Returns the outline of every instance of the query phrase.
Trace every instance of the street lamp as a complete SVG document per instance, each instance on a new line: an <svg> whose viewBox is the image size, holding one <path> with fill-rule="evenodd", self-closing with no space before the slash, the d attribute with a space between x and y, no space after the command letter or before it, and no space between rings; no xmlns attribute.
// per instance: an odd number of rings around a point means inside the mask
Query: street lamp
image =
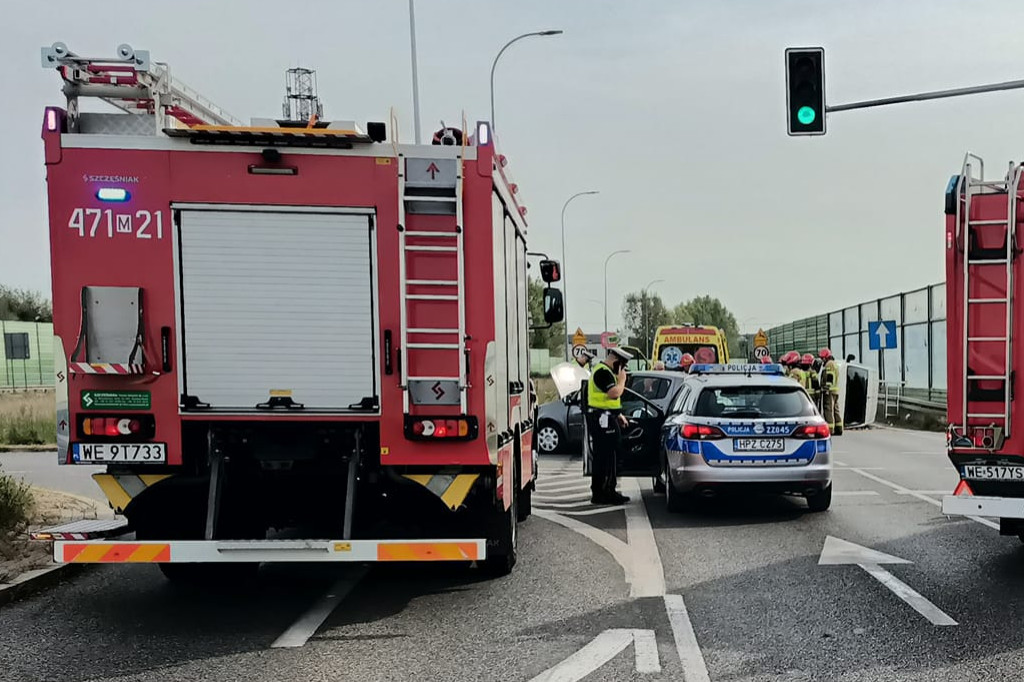
<svg viewBox="0 0 1024 682"><path fill-rule="evenodd" d="M625 249L627 250L617 250L608 255L605 261L604 268L604 331L609 331L608 326L608 315L607 302L608 298L607 293L607 276L608 264L612 257L618 254L631 253L631 250Z"/></svg>
<svg viewBox="0 0 1024 682"><path fill-rule="evenodd" d="M566 321L566 326L567 336L569 331L567 305L568 301L567 284L567 278L565 278L565 263L566 259L565 244L565 217L566 209L573 200L581 196L598 194L599 191L587 191L579 192L569 197L564 204L561 213L561 255L563 294L563 317ZM564 358L567 362L569 358L569 342L567 339L564 348Z"/></svg>
<svg viewBox="0 0 1024 682"><path fill-rule="evenodd" d="M518 36L507 42L500 50L497 54L492 64L490 75L490 110L491 115L490 119L492 130L496 128L494 110L494 77L496 65L504 52L513 44L518 41L530 37L536 36L543 37L563 34L563 30L545 30L543 31L530 32Z"/></svg>
<svg viewBox="0 0 1024 682"><path fill-rule="evenodd" d="M650 349L649 326L647 319L647 307L646 300L647 290L655 284L666 282L664 279L656 279L647 284L642 290L642 301L641 322L643 333L643 340L645 353L649 347Z"/></svg>
<svg viewBox="0 0 1024 682"><path fill-rule="evenodd" d="M412 70L413 103L414 123L414 136L415 144L419 145L421 141L418 72L416 46L416 37L414 7L414 0L409 0L409 16Z"/></svg>

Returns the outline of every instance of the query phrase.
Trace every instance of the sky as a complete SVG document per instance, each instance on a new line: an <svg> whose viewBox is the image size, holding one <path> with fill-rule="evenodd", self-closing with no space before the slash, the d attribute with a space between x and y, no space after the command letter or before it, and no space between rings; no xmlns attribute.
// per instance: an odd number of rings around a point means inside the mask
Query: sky
<svg viewBox="0 0 1024 682"><path fill-rule="evenodd" d="M733 311L745 332L943 281L943 190L968 150L981 155L997 175L1022 154L1024 92L1016 91L831 114L825 137L789 138L785 131L784 48L819 44L825 48L827 102L836 103L1022 78L1024 6L1019 0L920 0L837 2L814 0L633 0L416 0L417 50L424 136L446 123L489 118L489 72L494 55L507 40L523 32L562 28L562 36L521 40L503 55L495 76L495 130L528 211L530 248L560 257L560 214L566 198L579 191L600 191L573 201L566 214L569 326L601 331L605 256L618 249L631 250L611 260L607 286L611 327L621 321L621 297L650 283L668 306L704 293L717 296ZM391 106L400 114L400 140L411 141L413 128L407 0L305 0L299 13L265 0L147 3L99 0L91 5L4 0L5 27L0 30L0 128L6 133L0 173L0 284L49 292L44 165L39 133L44 105L64 105L58 76L39 67L39 48L61 40L79 54L107 56L124 41L170 64L175 75L241 119L279 115L286 67L315 68L327 119L386 120Z"/></svg>

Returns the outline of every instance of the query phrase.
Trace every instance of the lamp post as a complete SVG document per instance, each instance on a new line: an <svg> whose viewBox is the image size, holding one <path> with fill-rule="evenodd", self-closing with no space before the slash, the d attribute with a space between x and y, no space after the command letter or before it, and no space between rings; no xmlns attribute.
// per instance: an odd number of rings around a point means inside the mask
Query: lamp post
<svg viewBox="0 0 1024 682"><path fill-rule="evenodd" d="M566 321L566 330L568 338L569 329L567 305L568 301L567 284L567 278L565 278L565 263L566 259L565 244L565 217L566 209L573 200L581 196L598 194L599 192L595 190L579 192L569 197L563 205L561 216L561 253L563 280L563 316ZM569 358L569 342L567 337L564 347L564 358L567 362Z"/></svg>
<svg viewBox="0 0 1024 682"><path fill-rule="evenodd" d="M641 322L643 333L644 352L646 352L650 347L650 343L649 326L647 318L647 304L646 302L647 290L654 285L666 281L663 279L656 279L647 284L642 290L642 307Z"/></svg>
<svg viewBox="0 0 1024 682"><path fill-rule="evenodd" d="M625 249L627 250L617 250L608 255L605 261L604 268L604 331L608 331L608 312L607 303L608 299L607 290L607 279L608 263L615 255L627 253L631 253L631 250Z"/></svg>
<svg viewBox="0 0 1024 682"><path fill-rule="evenodd" d="M503 54L510 46L516 42L529 37L545 37L563 34L563 30L545 30L526 33L515 37L506 43L499 51L493 61L490 74L490 106L491 112L490 120L492 129L496 129L494 107L494 79L495 69L499 60Z"/></svg>
<svg viewBox="0 0 1024 682"><path fill-rule="evenodd" d="M418 79L418 72L416 46L416 38L414 8L414 0L409 0L410 39L411 47L412 78L413 96L414 130L415 144L419 145L421 142L421 134Z"/></svg>

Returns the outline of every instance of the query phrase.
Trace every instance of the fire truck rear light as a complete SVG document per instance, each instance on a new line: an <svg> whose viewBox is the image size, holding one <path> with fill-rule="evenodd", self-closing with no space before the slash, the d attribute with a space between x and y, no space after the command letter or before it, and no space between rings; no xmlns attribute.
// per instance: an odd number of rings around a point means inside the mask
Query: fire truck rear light
<svg viewBox="0 0 1024 682"><path fill-rule="evenodd" d="M47 109L46 114L46 129L52 132L57 130L57 114L56 110L52 109Z"/></svg>
<svg viewBox="0 0 1024 682"><path fill-rule="evenodd" d="M478 423L474 417L461 417L457 419L443 418L426 418L406 415L405 420L405 435L408 440L474 440L478 434Z"/></svg>
<svg viewBox="0 0 1024 682"><path fill-rule="evenodd" d="M96 193L97 199L107 202L126 202L130 197L130 193L124 188L105 187L99 189Z"/></svg>
<svg viewBox="0 0 1024 682"><path fill-rule="evenodd" d="M147 440L155 437L155 418L151 415L133 415L93 417L93 416L84 415L79 417L78 433L79 437L94 439L124 439Z"/></svg>

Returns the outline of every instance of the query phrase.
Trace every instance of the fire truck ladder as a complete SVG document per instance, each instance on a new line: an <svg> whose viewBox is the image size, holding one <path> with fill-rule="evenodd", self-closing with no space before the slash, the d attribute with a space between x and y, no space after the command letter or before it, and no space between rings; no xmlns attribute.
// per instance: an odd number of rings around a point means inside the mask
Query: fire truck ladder
<svg viewBox="0 0 1024 682"><path fill-rule="evenodd" d="M464 415L467 411L468 351L466 343L465 264L463 222L463 150L454 158L411 158L399 153L399 296L400 300L399 371L405 414L409 413L410 405L458 405ZM433 314L429 319L458 320L455 327L422 322L427 318L423 313L414 316L413 311L428 307L437 312L447 309L447 313ZM451 273L443 278L409 278L409 271L425 270L429 262L429 272ZM425 375L419 367L458 368ZM411 315L417 326L409 325Z"/></svg>
<svg viewBox="0 0 1024 682"><path fill-rule="evenodd" d="M965 436L972 420L992 420L986 427L997 433L991 441L996 448L1010 433L1013 371L1012 366L1012 346L1014 262L1017 252L1016 230L1021 178L1024 166L1011 164L1005 178L999 181L984 180L984 160L968 153L964 161L960 183L957 223L963 230L963 306L962 347L963 351L962 400L963 427ZM1008 207L1004 218L978 219L972 217L973 198L985 194L1006 194ZM991 328L986 335L973 335L971 325L972 312L994 306L1005 306L1005 315L1000 330L993 336ZM969 359L980 354L974 349L992 348L993 344L1002 344L1005 352L1000 362L1001 372L986 374L973 374L968 368ZM998 230L1006 241L1003 246L982 249L979 234ZM972 296L972 282L977 278L1001 292L989 297ZM1000 403L1000 411L970 412L972 402ZM1001 381L1002 390L981 390L972 384L987 381ZM973 161L978 163L979 178L973 176Z"/></svg>
<svg viewBox="0 0 1024 682"><path fill-rule="evenodd" d="M190 127L198 125L243 126L242 122L235 118L188 86L172 77L168 64L150 61L149 51L137 50L126 44L118 46L116 58L83 57L71 52L64 43L58 42L41 50L41 60L43 68L57 68L64 81L63 91L67 98L70 132L76 132L79 119L78 97L96 97L125 112L154 115L157 134L176 125L170 121L175 119L178 127Z"/></svg>

